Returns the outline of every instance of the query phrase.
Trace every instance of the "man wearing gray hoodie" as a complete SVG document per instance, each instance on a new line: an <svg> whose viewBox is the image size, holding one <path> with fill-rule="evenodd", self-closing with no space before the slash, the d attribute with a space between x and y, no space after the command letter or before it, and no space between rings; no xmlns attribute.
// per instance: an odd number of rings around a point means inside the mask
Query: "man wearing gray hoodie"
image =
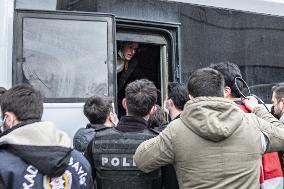
<svg viewBox="0 0 284 189"><path fill-rule="evenodd" d="M232 100L224 98L224 79L221 73L211 68L203 68L195 71L188 80L188 92L192 98L185 106L180 118L170 123L168 127L156 137L142 143L138 148L135 154L134 159L136 164L139 169L145 172L149 172L167 164L173 164L176 170L180 188L189 188L193 189L204 188L247 188L260 189L259 177L261 162L261 157L265 152L278 151L284 148L284 125L267 112L261 107L257 105L257 100L252 97L244 101L246 106L253 113L244 113Z"/></svg>

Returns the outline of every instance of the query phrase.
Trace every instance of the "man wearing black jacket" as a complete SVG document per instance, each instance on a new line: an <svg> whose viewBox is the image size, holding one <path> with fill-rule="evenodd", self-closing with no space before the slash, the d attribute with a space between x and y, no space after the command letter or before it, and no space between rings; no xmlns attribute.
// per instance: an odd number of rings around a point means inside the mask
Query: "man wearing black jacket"
<svg viewBox="0 0 284 189"><path fill-rule="evenodd" d="M84 115L88 118L89 122L85 128L80 128L75 134L73 138L73 145L75 149L81 152L85 152L89 143L93 138L95 136L95 132L101 130L111 127L115 126L117 121L116 122L117 118L116 115L113 109L111 97L93 96L87 99L84 105Z"/></svg>
<svg viewBox="0 0 284 189"><path fill-rule="evenodd" d="M138 170L133 160L133 156L138 145L142 142L157 135L153 130L148 129L147 122L149 116L155 112L155 104L157 100L157 89L151 81L144 79L140 80L137 80L127 85L125 92L126 98L122 99L123 106L126 110L127 115L122 117L117 127L104 130L97 132L93 141L89 144L86 156L92 166L98 189L102 189L106 188L111 189L147 189L151 188L156 189L161 188L161 172L159 170L146 174Z"/></svg>

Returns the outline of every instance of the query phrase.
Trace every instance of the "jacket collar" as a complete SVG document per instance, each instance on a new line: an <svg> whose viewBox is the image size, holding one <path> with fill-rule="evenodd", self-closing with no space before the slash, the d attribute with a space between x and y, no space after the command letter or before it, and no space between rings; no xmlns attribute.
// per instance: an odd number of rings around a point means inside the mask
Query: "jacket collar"
<svg viewBox="0 0 284 189"><path fill-rule="evenodd" d="M279 121L283 123L284 123L284 114L280 117Z"/></svg>
<svg viewBox="0 0 284 189"><path fill-rule="evenodd" d="M148 123L147 125L147 121L143 118L141 117L129 116L122 116L118 124L115 128L116 129L123 132L134 132L141 131L145 129L147 129Z"/></svg>
<svg viewBox="0 0 284 189"><path fill-rule="evenodd" d="M103 124L94 124L88 123L90 124L87 124L86 128L89 129L90 128L97 129L101 129L107 127Z"/></svg>
<svg viewBox="0 0 284 189"><path fill-rule="evenodd" d="M70 158L71 148L71 141L67 134L57 129L53 123L49 122L36 122L31 124L23 125L19 124L12 130L8 133L4 133L0 138L0 147L14 154L19 157L28 164L33 166L37 168L40 172L49 176L56 177L62 175L66 169Z"/></svg>

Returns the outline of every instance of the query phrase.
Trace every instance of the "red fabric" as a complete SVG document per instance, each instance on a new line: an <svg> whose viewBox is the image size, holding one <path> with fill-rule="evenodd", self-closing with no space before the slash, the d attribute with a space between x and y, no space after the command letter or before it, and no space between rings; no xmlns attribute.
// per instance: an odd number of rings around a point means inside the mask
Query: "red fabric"
<svg viewBox="0 0 284 189"><path fill-rule="evenodd" d="M283 175L280 162L279 157L277 152L271 152L273 153L268 153L263 155L262 157L263 173L263 179L266 180L278 177L283 177Z"/></svg>
<svg viewBox="0 0 284 189"><path fill-rule="evenodd" d="M245 105L241 104L237 104L237 106L245 112L247 113L251 113L250 112L246 107Z"/></svg>
<svg viewBox="0 0 284 189"><path fill-rule="evenodd" d="M279 157L277 152L273 152L271 153L267 153L262 156L262 164L260 174L260 184L264 183L267 180L279 177L283 177L283 174L281 166ZM251 112L242 104L237 104L239 108L241 108L244 112L249 113ZM268 188L272 188L270 187L265 187ZM263 186L262 188L264 188Z"/></svg>

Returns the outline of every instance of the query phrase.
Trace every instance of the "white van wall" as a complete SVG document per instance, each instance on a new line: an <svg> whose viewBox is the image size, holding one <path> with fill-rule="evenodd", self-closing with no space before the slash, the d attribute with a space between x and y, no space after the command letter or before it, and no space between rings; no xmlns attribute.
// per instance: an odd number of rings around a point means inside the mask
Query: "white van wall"
<svg viewBox="0 0 284 189"><path fill-rule="evenodd" d="M1 0L0 3L0 85L1 87L10 88L12 85L12 54L13 32L13 20L14 4L14 0Z"/></svg>
<svg viewBox="0 0 284 189"><path fill-rule="evenodd" d="M12 86L12 59L13 37L13 26L14 4L14 0L0 0L0 86L4 87L8 89ZM42 120L51 121L55 123L57 127L63 130L72 138L79 127L85 127L88 122L83 113L83 103L44 103L44 111ZM28 0L32 4L36 5L40 3L43 4L46 0L33 0L35 1ZM27 2L27 0L19 0L21 1L17 1L18 6L24 8L24 1ZM53 6L48 8L51 10L56 8L55 7ZM56 0L52 0L54 5L56 5ZM40 7L33 6L35 9Z"/></svg>
<svg viewBox="0 0 284 189"><path fill-rule="evenodd" d="M44 106L44 111L42 120L50 121L54 122L57 126L59 128L65 131L69 136L73 138L74 135L77 130L82 127L85 127L88 122L86 118L83 113L83 107L84 103L45 103Z"/></svg>

